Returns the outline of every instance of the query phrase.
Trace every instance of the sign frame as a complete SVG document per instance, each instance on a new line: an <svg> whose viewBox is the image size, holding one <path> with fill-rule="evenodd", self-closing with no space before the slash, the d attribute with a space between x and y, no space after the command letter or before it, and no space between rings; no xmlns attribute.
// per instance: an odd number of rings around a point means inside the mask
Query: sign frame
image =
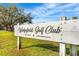
<svg viewBox="0 0 79 59"><path fill-rule="evenodd" d="M73 44L69 41L69 43L67 43L65 41L63 41L63 39L67 40L66 39L69 39L65 37L64 39L63 35L66 35L65 32L68 32L68 33L71 32L70 34L72 33L73 34L75 32L77 34L76 32L79 32L78 30L79 28L78 28L78 25L77 25L79 22L78 20L69 20L69 21L67 21L65 20L65 21L59 21L59 25L61 28L62 31L59 35L61 36L60 41L58 41L60 43L60 47L59 47L60 48L59 51L60 51L60 56L65 56L66 53L65 52L66 52L66 49L65 46L66 44L72 44L72 48L71 48L71 55L75 55L76 56L77 55L77 45L79 45L78 43L77 44L76 43L74 43L74 41L73 42L74 44ZM17 36L17 47L19 49L21 48L21 38L20 37L26 37L26 36L21 36L21 35L16 34L16 31L18 27L22 26L18 24L14 26L14 32L15 32L15 36ZM42 39L38 37L34 37L35 35L33 37L27 36L31 38L37 38L37 39ZM67 26L65 26L65 24L68 24L71 25L71 27L67 27ZM56 30L59 29L59 27L57 29L55 28L55 31L53 32L54 33L54 32L57 33L57 31ZM30 25L32 25L32 24L25 24L28 25L30 27ZM41 30L44 29L43 27L41 28ZM41 24L42 27L42 23L38 23ZM69 30L66 30L66 28ZM29 31L32 31L32 30L29 30ZM43 34L43 32L40 33ZM52 40L49 40L49 41L52 41ZM39 28L38 26L37 28ZM72 27L74 28L72 29ZM56 40L55 42L57 42ZM57 22L54 22L57 23ZM69 23L72 23L72 24ZM64 24L64 27L63 24ZM40 31L40 28L39 31ZM73 26L72 25L73 24ZM26 31L26 32L28 32ZM53 37L55 37L53 36ZM52 23L52 22L51 22ZM45 24L45 23L44 24ZM34 24L33 25L34 25ZM37 24L38 25L38 24ZM23 25L22 25L23 26ZM25 25L24 25L25 26ZM63 34L64 33L64 34ZM44 39L44 38L43 38ZM65 39L66 38L66 39ZM71 39L71 38L70 38ZM73 38L72 38L73 39ZM54 41L54 40L53 40Z"/></svg>

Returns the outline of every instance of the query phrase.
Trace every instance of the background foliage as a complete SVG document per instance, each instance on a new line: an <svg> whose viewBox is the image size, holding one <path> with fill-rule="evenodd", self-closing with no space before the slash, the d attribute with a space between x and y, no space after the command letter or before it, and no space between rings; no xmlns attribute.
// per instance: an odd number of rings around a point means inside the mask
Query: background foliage
<svg viewBox="0 0 79 59"><path fill-rule="evenodd" d="M31 21L32 17L30 13L26 14L23 9L19 8L15 7L17 6L10 4L12 5L10 5L6 7L2 5L0 5L0 29L6 30L9 31L13 31L14 24L15 25L18 23L23 24L21 23L29 22L27 23L32 23L32 19Z"/></svg>

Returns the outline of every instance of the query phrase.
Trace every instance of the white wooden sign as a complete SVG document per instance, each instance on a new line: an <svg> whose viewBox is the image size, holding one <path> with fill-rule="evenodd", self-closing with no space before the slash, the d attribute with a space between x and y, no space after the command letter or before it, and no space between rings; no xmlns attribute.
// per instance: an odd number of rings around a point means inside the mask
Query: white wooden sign
<svg viewBox="0 0 79 59"><path fill-rule="evenodd" d="M21 42L20 37L37 38L36 39L46 40L50 41L59 42L60 44L59 50L60 52L60 56L64 56L66 53L65 54L65 50L66 52L65 47L66 42L68 44L72 44L71 49L71 54L73 55L77 55L77 45L79 45L79 21L77 20L67 20L69 21L63 20L65 21L61 21L55 22L45 23L31 24L24 24L20 25L18 24L14 26L15 37L16 35L17 37L17 46L19 50L21 47Z"/></svg>
<svg viewBox="0 0 79 59"><path fill-rule="evenodd" d="M32 24L18 25L15 26L15 34L16 36L25 37L34 38L44 40L52 41L66 43L72 44L79 45L79 38L78 40L79 36L79 21L77 20L70 20L68 21L60 21L56 22L44 23Z"/></svg>

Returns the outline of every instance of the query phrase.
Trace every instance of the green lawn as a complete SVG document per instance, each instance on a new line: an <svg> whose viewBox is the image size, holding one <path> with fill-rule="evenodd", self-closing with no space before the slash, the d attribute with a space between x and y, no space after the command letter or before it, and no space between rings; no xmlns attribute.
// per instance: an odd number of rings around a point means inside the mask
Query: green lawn
<svg viewBox="0 0 79 59"><path fill-rule="evenodd" d="M55 42L44 41L42 40L32 39L26 38L22 38L21 43L21 48L22 49L18 50L16 44L17 46L16 39L17 41L16 37L15 37L13 32L4 31L0 31L0 56L58 56L59 54L59 44ZM66 54L69 55L69 45L67 45L67 50ZM79 47L78 46L78 48L79 48ZM78 53L78 55L79 55L79 54Z"/></svg>

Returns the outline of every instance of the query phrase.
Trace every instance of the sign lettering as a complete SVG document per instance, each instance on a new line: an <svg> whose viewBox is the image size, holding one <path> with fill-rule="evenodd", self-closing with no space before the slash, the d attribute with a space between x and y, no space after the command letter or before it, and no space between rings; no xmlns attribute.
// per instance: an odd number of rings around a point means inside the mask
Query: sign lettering
<svg viewBox="0 0 79 59"><path fill-rule="evenodd" d="M64 21L55 22L47 23L32 24L27 24L19 25L15 25L14 28L15 30L14 31L16 36L24 37L33 38L44 40L52 41L66 43L72 44L79 45L79 38L78 40L79 36L79 22L77 19L75 23L73 22L76 20L68 20L70 21L65 21L65 24Z"/></svg>

